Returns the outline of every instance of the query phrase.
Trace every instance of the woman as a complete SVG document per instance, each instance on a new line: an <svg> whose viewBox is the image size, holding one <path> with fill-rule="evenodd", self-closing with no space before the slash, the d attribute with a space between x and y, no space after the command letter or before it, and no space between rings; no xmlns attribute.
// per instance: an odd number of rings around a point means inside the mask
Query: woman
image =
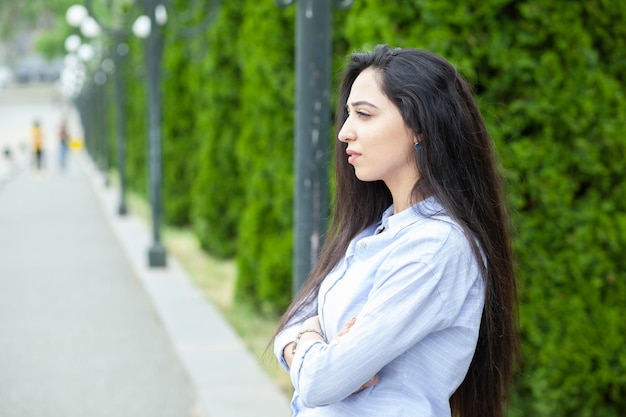
<svg viewBox="0 0 626 417"><path fill-rule="evenodd" d="M352 55L341 85L338 115L338 140L335 147L337 191L333 218L320 260L283 317L274 340L274 354L289 372L295 390L292 405L295 416L420 416L501 417L509 393L517 349L516 295L508 219L502 183L491 141L468 84L446 60L426 51L379 46L372 52Z"/></svg>

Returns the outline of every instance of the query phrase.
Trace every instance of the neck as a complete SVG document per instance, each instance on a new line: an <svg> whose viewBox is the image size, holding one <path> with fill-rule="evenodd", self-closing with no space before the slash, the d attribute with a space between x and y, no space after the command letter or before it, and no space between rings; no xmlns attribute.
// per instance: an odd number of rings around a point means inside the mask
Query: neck
<svg viewBox="0 0 626 417"><path fill-rule="evenodd" d="M410 181L405 181L401 183L391 184L386 183L386 184L390 191L392 196L394 211L393 215L405 210L420 201L424 199L421 195L414 201L412 194L413 188L418 178L411 178Z"/></svg>

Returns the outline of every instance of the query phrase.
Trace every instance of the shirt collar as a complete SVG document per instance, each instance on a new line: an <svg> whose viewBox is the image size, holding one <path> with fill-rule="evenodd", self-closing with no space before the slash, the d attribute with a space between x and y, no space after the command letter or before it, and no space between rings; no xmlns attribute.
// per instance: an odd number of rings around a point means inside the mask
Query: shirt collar
<svg viewBox="0 0 626 417"><path fill-rule="evenodd" d="M394 206L392 205L383 212L380 224L377 226L375 233L379 233L383 230L386 230L394 232L400 230L409 225L421 219L440 214L445 214L445 210L434 196L428 198L419 202L411 207L404 210L394 215Z"/></svg>

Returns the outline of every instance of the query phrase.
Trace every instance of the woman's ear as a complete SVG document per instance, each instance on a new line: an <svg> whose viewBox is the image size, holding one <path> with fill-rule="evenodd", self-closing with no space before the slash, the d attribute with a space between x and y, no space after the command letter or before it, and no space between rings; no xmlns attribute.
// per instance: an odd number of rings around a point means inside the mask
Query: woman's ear
<svg viewBox="0 0 626 417"><path fill-rule="evenodd" d="M414 132L411 136L413 144L414 143L421 143L423 139L423 135L420 133L416 134Z"/></svg>

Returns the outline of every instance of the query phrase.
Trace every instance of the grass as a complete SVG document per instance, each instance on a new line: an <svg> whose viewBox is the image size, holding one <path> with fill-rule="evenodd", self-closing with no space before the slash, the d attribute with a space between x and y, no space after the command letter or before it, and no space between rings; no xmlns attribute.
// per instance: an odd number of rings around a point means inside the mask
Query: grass
<svg viewBox="0 0 626 417"><path fill-rule="evenodd" d="M261 313L251 305L235 299L235 289L237 273L236 263L232 260L223 260L212 257L203 251L195 235L189 229L165 227L163 231L163 242L171 254L178 260L192 280L210 302L216 306L239 335L248 349L256 358L266 372L286 395L290 396L293 390L288 374L278 365L271 352L266 352L266 348L275 330L279 318L265 313ZM141 219L148 222L150 215L150 208L144 198L129 192L128 199L129 210Z"/></svg>

